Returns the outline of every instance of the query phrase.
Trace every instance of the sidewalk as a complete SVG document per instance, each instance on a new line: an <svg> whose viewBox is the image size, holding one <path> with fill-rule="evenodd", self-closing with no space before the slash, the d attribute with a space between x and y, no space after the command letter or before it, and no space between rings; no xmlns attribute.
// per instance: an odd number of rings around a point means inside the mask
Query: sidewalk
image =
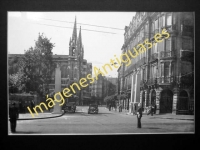
<svg viewBox="0 0 200 150"><path fill-rule="evenodd" d="M59 116L63 114L63 110L61 114L53 114L50 112L37 113L39 114L37 116L34 112L34 117L31 117L33 116L29 113L23 113L19 114L19 119L18 117L19 121L21 119L30 119L43 118L54 117Z"/></svg>
<svg viewBox="0 0 200 150"><path fill-rule="evenodd" d="M194 121L195 116L193 115L183 115L169 114L171 113L167 114L154 114L153 116L149 115L146 114L148 113L143 113L143 117L146 116L152 119L157 119L155 118L164 119L168 119L183 120L189 120ZM119 112L118 108L116 111L111 109L111 112L117 113L125 115L134 115L135 117L135 114L131 113L130 114L128 110L124 110L123 108L122 112ZM109 111L107 107L106 109Z"/></svg>

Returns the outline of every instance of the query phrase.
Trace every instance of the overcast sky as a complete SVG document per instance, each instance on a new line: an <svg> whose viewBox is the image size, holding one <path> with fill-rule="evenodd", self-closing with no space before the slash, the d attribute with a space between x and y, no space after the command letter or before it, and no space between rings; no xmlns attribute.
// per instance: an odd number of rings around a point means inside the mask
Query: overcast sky
<svg viewBox="0 0 200 150"><path fill-rule="evenodd" d="M129 25L132 18L135 14L135 12L8 12L8 54L24 54L24 50L26 50L34 46L34 41L37 40L39 32L44 33L47 38L51 38L51 42L56 44L53 50L53 54L69 55L69 41L72 34L75 18L76 15L77 25L77 36L79 33L80 25L82 29L82 42L84 46L84 58L94 66L101 68L102 65L109 62L111 58L115 59L114 54L119 57L121 53L121 48L124 42L124 28ZM113 71L109 71L109 75L113 77L117 77L117 69L113 69ZM110 28L96 27L97 26L111 27ZM86 31L91 30L101 31L103 32ZM90 25L97 25L95 26L88 26ZM50 20L44 20L46 19L52 19ZM108 33L102 33L104 32L110 32ZM47 25L40 25L45 24ZM118 29L111 29L116 28Z"/></svg>

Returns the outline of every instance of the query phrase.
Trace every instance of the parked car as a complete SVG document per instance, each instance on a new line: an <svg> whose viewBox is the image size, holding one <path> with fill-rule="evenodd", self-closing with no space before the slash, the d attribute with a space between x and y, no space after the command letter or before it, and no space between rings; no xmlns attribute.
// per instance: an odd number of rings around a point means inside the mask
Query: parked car
<svg viewBox="0 0 200 150"><path fill-rule="evenodd" d="M91 104L90 106L89 104L88 114L93 113L99 114L98 113L98 105L96 104Z"/></svg>
<svg viewBox="0 0 200 150"><path fill-rule="evenodd" d="M74 102L70 102L66 104L65 109L64 107L65 112L71 112L75 113L76 109L76 103Z"/></svg>

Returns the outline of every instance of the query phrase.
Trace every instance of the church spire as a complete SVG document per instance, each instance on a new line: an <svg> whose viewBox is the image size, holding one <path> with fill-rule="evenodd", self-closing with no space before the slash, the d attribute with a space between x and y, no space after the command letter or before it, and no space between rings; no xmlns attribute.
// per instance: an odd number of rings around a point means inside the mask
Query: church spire
<svg viewBox="0 0 200 150"><path fill-rule="evenodd" d="M79 34L78 41L79 39L80 48L82 48L82 40L81 29L81 25L80 27Z"/></svg>
<svg viewBox="0 0 200 150"><path fill-rule="evenodd" d="M76 43L77 38L77 34L76 21L76 17L75 15L75 20L74 25L72 37L72 42L74 39Z"/></svg>

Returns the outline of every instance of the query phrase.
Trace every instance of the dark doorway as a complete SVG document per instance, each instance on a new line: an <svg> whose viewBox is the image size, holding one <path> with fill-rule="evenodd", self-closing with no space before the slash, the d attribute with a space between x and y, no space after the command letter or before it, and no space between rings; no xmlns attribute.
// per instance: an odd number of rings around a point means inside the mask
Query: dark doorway
<svg viewBox="0 0 200 150"><path fill-rule="evenodd" d="M151 96L151 105L157 104L156 103L156 92L157 91L153 90Z"/></svg>
<svg viewBox="0 0 200 150"><path fill-rule="evenodd" d="M178 108L180 110L188 110L188 95L186 91L181 91L179 99Z"/></svg>
<svg viewBox="0 0 200 150"><path fill-rule="evenodd" d="M172 107L173 99L173 95L172 91L168 90L164 90L164 92L163 90L161 94L160 105L160 113L172 113Z"/></svg>
<svg viewBox="0 0 200 150"><path fill-rule="evenodd" d="M145 102L145 92L143 92L142 95L142 109L144 112Z"/></svg>

